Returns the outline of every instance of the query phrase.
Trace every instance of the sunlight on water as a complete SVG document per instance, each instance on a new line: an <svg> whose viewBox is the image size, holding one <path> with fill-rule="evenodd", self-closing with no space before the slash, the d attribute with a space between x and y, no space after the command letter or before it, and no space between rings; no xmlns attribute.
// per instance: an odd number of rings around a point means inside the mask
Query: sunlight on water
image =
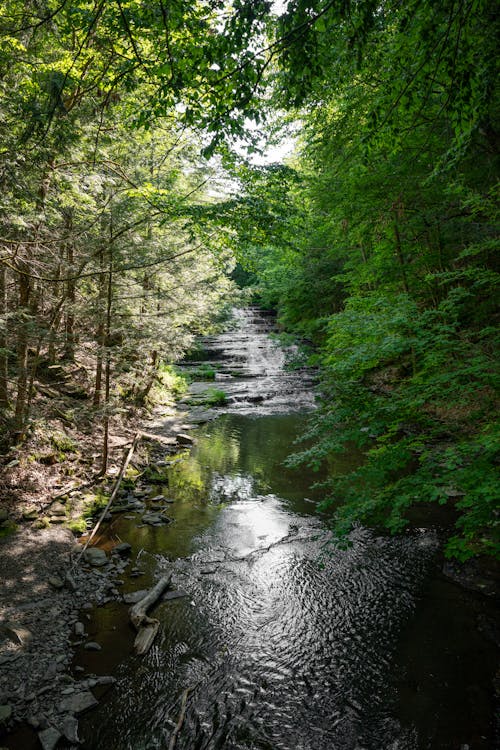
<svg viewBox="0 0 500 750"><path fill-rule="evenodd" d="M119 682L98 710L84 720L85 747L89 750L166 750L179 715L181 694L191 688L183 725L175 750L421 750L432 747L456 747L474 736L474 749L488 750L485 723L476 726L469 717L466 675L458 676L456 664L441 666L448 645L446 627L432 628L433 619L459 618L463 603L446 583L438 601L426 598L428 614L417 630L411 628L425 610L419 601L427 594L437 543L435 534L425 529L390 538L360 527L353 531L345 548L334 547L326 518L314 514L315 503L322 499L321 491L309 486L324 475L284 468L283 463L305 426L306 414L283 414L284 390L289 387L288 409L308 402L297 394L307 381L299 375L290 378L279 369L275 348L264 343L269 324L253 311L241 312L237 331L214 338L211 345L232 368L239 361L241 376L233 392L241 394L232 412L198 429L195 448L170 467L164 494L173 500L168 511L174 523L160 528L147 527L123 516L114 518L108 533L131 543L145 577L125 580L125 590L147 587L160 572L172 572L174 588L187 596L161 603L153 613L161 622L160 636L149 653L142 659L130 656L131 634L126 623L126 610L116 606L95 611L92 625L108 645L98 656L102 665L113 663ZM455 632L454 648L458 654L468 653L475 631L464 617L463 636ZM258 393L266 399L250 412L250 397ZM412 674L425 686L425 702L412 682ZM344 455L343 466L356 465L359 455ZM451 735L457 740L453 745L440 742ZM450 693L449 674L457 687Z"/></svg>

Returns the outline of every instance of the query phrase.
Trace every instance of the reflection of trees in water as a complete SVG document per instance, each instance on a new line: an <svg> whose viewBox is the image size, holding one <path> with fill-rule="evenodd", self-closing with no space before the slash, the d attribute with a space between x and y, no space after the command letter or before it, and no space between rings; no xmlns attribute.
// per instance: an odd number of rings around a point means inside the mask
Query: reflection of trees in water
<svg viewBox="0 0 500 750"><path fill-rule="evenodd" d="M257 419L244 416L227 414L199 430L196 447L188 458L172 467L169 474L169 490L181 499L203 502L210 499L216 502L226 499L238 499L242 494L248 496L249 480L253 485L255 494L267 494L271 492L289 499L300 499L311 494L308 478L303 471L284 467L284 461L293 450L296 436L305 430L306 415L283 415L261 416ZM236 497L230 498L232 488ZM223 487L226 480L227 488Z"/></svg>

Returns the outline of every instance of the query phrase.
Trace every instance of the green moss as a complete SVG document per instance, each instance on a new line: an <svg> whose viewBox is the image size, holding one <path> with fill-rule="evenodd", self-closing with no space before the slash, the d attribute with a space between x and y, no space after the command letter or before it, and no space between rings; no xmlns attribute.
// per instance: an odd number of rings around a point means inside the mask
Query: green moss
<svg viewBox="0 0 500 750"><path fill-rule="evenodd" d="M84 533L87 529L86 523L84 518L80 516L80 518L69 521L66 525L67 528L71 530L75 534Z"/></svg>
<svg viewBox="0 0 500 750"><path fill-rule="evenodd" d="M146 469L146 471L144 475L147 482L151 484L168 484L168 467L151 466Z"/></svg>
<svg viewBox="0 0 500 750"><path fill-rule="evenodd" d="M61 460L63 460L66 453L76 453L78 450L77 445L74 440L65 434L59 432L51 435L50 440L54 448L58 451L60 456L62 456Z"/></svg>
<svg viewBox="0 0 500 750"><path fill-rule="evenodd" d="M5 521L0 527L0 538L6 537L14 533L18 530L18 525L11 521Z"/></svg>
<svg viewBox="0 0 500 750"><path fill-rule="evenodd" d="M109 496L105 494L99 489L96 493L88 494L84 497L84 509L82 514L83 518L91 518L95 516L106 507L109 499Z"/></svg>
<svg viewBox="0 0 500 750"><path fill-rule="evenodd" d="M205 380L214 381L216 376L216 371L211 365L207 364L202 364L197 367L188 369L184 376L191 382L195 380Z"/></svg>
<svg viewBox="0 0 500 750"><path fill-rule="evenodd" d="M48 517L42 517L34 522L31 527L33 529L40 530L51 527L50 526L50 521Z"/></svg>
<svg viewBox="0 0 500 750"><path fill-rule="evenodd" d="M129 465L125 471L123 483L122 482L123 487L128 487L129 489L133 487L137 479L141 473L139 470L130 465Z"/></svg>

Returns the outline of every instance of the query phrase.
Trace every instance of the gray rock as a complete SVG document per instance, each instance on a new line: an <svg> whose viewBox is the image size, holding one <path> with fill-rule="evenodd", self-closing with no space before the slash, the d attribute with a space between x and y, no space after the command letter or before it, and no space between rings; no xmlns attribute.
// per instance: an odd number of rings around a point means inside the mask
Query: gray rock
<svg viewBox="0 0 500 750"><path fill-rule="evenodd" d="M8 722L12 715L12 706L7 704L3 705L0 705L0 724Z"/></svg>
<svg viewBox="0 0 500 750"><path fill-rule="evenodd" d="M9 514L6 509L4 509L0 508L0 525L7 521L9 517Z"/></svg>
<svg viewBox="0 0 500 750"><path fill-rule="evenodd" d="M51 576L48 580L49 584L53 587L57 589L62 589L64 586L64 581L58 576Z"/></svg>
<svg viewBox="0 0 500 750"><path fill-rule="evenodd" d="M159 513L147 513L142 516L143 523L150 525L161 525L168 524L172 520Z"/></svg>
<svg viewBox="0 0 500 750"><path fill-rule="evenodd" d="M43 749L44 750L54 750L59 741L62 737L61 733L53 727L50 727L38 733L38 737Z"/></svg>
<svg viewBox="0 0 500 750"><path fill-rule="evenodd" d="M103 550L95 547L91 547L86 550L84 554L85 560L91 565L95 567L100 567L104 565L108 562L106 554Z"/></svg>
<svg viewBox="0 0 500 750"><path fill-rule="evenodd" d="M38 518L38 512L35 508L31 510L27 510L23 511L22 516L23 520L31 521L39 519Z"/></svg>
<svg viewBox="0 0 500 750"><path fill-rule="evenodd" d="M70 742L79 744L80 740L78 736L78 720L73 716L67 716L64 720L62 726L62 730L65 738Z"/></svg>
<svg viewBox="0 0 500 750"><path fill-rule="evenodd" d="M69 696L61 701L58 707L59 712L64 713L68 713L79 714L95 706L99 703L95 698L92 693L88 691L85 691L80 693Z"/></svg>
<svg viewBox="0 0 500 750"><path fill-rule="evenodd" d="M77 621L74 625L74 631L75 635L79 636L83 636L85 633L85 627L83 623L79 621Z"/></svg>
<svg viewBox="0 0 500 750"><path fill-rule="evenodd" d="M51 680L56 676L57 672L57 666L56 662L51 662L45 671L45 679L47 680Z"/></svg>
<svg viewBox="0 0 500 750"><path fill-rule="evenodd" d="M51 514L54 516L65 516L66 514L66 508L63 504L59 503L53 503L50 509Z"/></svg>
<svg viewBox="0 0 500 750"><path fill-rule="evenodd" d="M21 625L15 624L7 624L5 627L5 632L12 641L21 645L24 646L30 643L33 638L33 634L26 628Z"/></svg>
<svg viewBox="0 0 500 750"><path fill-rule="evenodd" d="M115 684L117 679L112 676L108 675L104 675L96 678L96 684L103 686Z"/></svg>
<svg viewBox="0 0 500 750"><path fill-rule="evenodd" d="M90 651L98 651L102 650L102 646L96 642L88 641L90 642L85 643L84 648L85 650Z"/></svg>

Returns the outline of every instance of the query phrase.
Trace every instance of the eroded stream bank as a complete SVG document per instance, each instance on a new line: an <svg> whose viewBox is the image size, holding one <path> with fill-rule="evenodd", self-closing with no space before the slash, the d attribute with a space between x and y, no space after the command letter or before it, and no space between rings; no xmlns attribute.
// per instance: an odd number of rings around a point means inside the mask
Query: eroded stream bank
<svg viewBox="0 0 500 750"><path fill-rule="evenodd" d="M73 669L78 681L92 674L112 674L118 682L101 698L100 706L81 717L80 733L87 750L149 750L168 747L180 710L181 695L191 687L183 726L177 737L176 748L291 750L366 750L433 748L494 748L492 683L495 670L496 649L486 634L494 620L492 601L450 583L439 573L437 534L425 527L391 539L360 528L353 533L349 550L331 548L327 520L314 512L322 493L310 489L311 475L284 468L283 461L303 429L312 391L305 374L284 372L284 353L268 336L269 322L254 310L239 312L238 328L209 341L204 362L212 362L220 374L216 385L227 391L228 403L216 412L221 415L191 433L196 441L193 449L175 457L158 455L156 466L130 490L129 509L113 515L99 542L108 549L119 541L131 543L130 563L122 575L121 600L151 585L161 574L172 572L173 587L153 613L161 622L160 634L147 656L132 656L133 632L129 626L126 603L115 599L82 615L88 639L102 647L98 652L77 648ZM144 511L133 505L153 497L172 523L144 523ZM190 418L205 419L205 405L190 406ZM194 385L195 402L213 382ZM348 463L359 459L348 455L343 460ZM151 429L161 431L161 419Z"/></svg>

